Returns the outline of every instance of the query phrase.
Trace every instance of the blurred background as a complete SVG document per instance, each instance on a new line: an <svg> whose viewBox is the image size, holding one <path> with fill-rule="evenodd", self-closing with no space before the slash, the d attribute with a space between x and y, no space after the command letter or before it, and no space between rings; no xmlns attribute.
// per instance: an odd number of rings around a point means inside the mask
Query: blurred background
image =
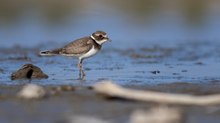
<svg viewBox="0 0 220 123"><path fill-rule="evenodd" d="M183 42L195 42L199 41L216 42L220 42L220 0L137 0L139 1L131 0L0 0L0 47L10 47L17 45L28 47L32 47L43 44L63 44L77 38L84 36L91 35L91 33L97 30L102 30L107 32L109 36L113 41L111 47L134 47L134 43L137 46L146 46L150 44L169 45L174 45Z"/></svg>

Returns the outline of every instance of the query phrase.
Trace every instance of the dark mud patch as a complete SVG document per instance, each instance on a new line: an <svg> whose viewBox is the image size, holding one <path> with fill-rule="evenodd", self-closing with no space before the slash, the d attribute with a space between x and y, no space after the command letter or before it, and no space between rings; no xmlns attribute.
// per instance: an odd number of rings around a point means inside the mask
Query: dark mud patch
<svg viewBox="0 0 220 123"><path fill-rule="evenodd" d="M133 59L157 59L158 61L163 60L171 59L177 61L196 61L201 59L208 58L215 56L219 57L217 49L220 45L218 44L211 44L207 42L200 42L202 43L196 42L198 43L194 43L180 44L175 47L160 47L162 46L145 47L136 49L118 50L114 50L116 51L123 55L125 55ZM197 62L195 63L202 64L202 62L201 62Z"/></svg>
<svg viewBox="0 0 220 123"><path fill-rule="evenodd" d="M161 72L158 70L154 70L156 71L149 71L153 74L159 74Z"/></svg>
<svg viewBox="0 0 220 123"><path fill-rule="evenodd" d="M150 61L145 61L148 62L152 62L153 59L157 59L159 61L153 61L156 63L160 61L160 59L164 59L163 58L171 56L174 51L176 51L176 49L174 48L165 48L157 46L156 46L152 48L141 48L137 50L138 49L132 49L122 50L124 51L116 50L122 55L130 57L130 58L136 60L134 59L139 59L152 60Z"/></svg>
<svg viewBox="0 0 220 123"><path fill-rule="evenodd" d="M27 56L22 56L24 57L20 56L22 57L11 57L7 58L7 60L11 60L20 61L20 60L23 61L31 61L31 58Z"/></svg>
<svg viewBox="0 0 220 123"><path fill-rule="evenodd" d="M0 73L3 74L4 73L4 69L1 69L0 67Z"/></svg>
<svg viewBox="0 0 220 123"><path fill-rule="evenodd" d="M199 84L195 83L179 82L174 82L176 83L166 84L159 84L156 88L155 86L155 90L159 91L160 90L164 90L165 92L178 93L190 94L197 95L204 95L215 94L220 93L220 85L219 83L215 84Z"/></svg>

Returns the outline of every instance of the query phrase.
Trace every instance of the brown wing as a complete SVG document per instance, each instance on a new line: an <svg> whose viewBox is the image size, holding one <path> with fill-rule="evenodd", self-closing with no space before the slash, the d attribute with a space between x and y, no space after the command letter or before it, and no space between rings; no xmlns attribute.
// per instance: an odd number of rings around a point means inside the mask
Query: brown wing
<svg viewBox="0 0 220 123"><path fill-rule="evenodd" d="M83 54L87 52L91 49L93 45L92 46L93 40L89 37L83 37L85 38L78 39L68 44L63 48L62 48L61 52L62 54L71 55L79 55Z"/></svg>

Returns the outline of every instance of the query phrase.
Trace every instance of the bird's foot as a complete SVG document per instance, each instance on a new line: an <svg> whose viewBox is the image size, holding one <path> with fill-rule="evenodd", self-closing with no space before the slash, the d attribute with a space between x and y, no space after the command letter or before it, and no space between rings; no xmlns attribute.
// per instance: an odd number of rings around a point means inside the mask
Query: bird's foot
<svg viewBox="0 0 220 123"><path fill-rule="evenodd" d="M82 79L84 79L85 75L84 71L82 69Z"/></svg>
<svg viewBox="0 0 220 123"><path fill-rule="evenodd" d="M77 79L82 80L85 78L85 74L83 70L80 70L79 74L79 78Z"/></svg>
<svg viewBox="0 0 220 123"><path fill-rule="evenodd" d="M77 80L84 80L85 76L79 76Z"/></svg>
<svg viewBox="0 0 220 123"><path fill-rule="evenodd" d="M79 69L79 76L78 80L83 80L85 76L85 74L82 68L82 65L80 64L77 65Z"/></svg>

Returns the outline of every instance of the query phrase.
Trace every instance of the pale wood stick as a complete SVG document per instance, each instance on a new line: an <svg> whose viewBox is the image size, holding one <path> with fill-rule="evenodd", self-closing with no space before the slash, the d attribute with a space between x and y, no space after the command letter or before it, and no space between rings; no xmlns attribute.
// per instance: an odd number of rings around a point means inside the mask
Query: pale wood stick
<svg viewBox="0 0 220 123"><path fill-rule="evenodd" d="M116 97L132 100L150 102L154 102L164 104L172 104L191 105L205 106L212 105L219 105L220 103L220 94L209 95L205 96L196 96L184 94L175 94L159 92L149 91L144 91L131 89L127 89L119 86L110 82L102 82L100 83L99 83L94 86L94 90L98 93L105 95L105 96Z"/></svg>

